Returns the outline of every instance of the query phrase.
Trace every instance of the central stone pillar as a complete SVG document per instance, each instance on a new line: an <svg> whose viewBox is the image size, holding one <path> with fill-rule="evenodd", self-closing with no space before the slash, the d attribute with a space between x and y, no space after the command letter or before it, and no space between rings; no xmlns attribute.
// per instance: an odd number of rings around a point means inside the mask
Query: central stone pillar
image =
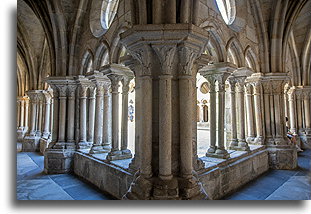
<svg viewBox="0 0 311 214"><path fill-rule="evenodd" d="M72 141L72 129L74 129L71 125L75 115L73 107L74 105L74 98L71 97L75 94L76 85L76 81L74 77L66 76L67 77L59 76L51 76L45 81L50 85L53 90L53 99L54 103L53 108L53 129L52 141L49 145L49 148L46 149L44 153L44 171L48 174L65 173L72 171L73 157L76 147L75 142Z"/></svg>
<svg viewBox="0 0 311 214"><path fill-rule="evenodd" d="M30 126L28 131L23 140L22 150L26 152L30 152L39 151L40 147L39 149L40 136L37 136L37 134L38 115L37 110L38 112L39 97L41 93L41 90L32 90L26 92L28 96L30 99Z"/></svg>
<svg viewBox="0 0 311 214"><path fill-rule="evenodd" d="M246 138L247 143L253 143L255 139L255 131L254 122L253 105L253 99L252 86L251 84L247 84L245 85L246 99L246 103L247 127L247 132L248 130L247 136L247 140Z"/></svg>
<svg viewBox="0 0 311 214"><path fill-rule="evenodd" d="M128 96L126 91L128 91L128 83L130 82L123 80L126 78L130 79L133 78L133 72L128 68L122 65L115 64L111 64L105 66L101 68L101 72L109 78L111 82L112 106L112 146L110 151L107 156L107 160L111 161L116 160L132 158L131 152L127 148L127 115L126 118L126 122L124 121L125 119L119 118L119 109L120 105L119 100L119 84L123 81L123 91L125 92L122 101L121 108L123 112L122 116L123 115L127 114L127 108L128 104L127 99L123 99ZM120 147L120 143L119 132L120 122L124 122L121 125L121 139L123 142L123 144L121 140L121 150ZM125 143L126 140L126 145Z"/></svg>
<svg viewBox="0 0 311 214"><path fill-rule="evenodd" d="M155 25L151 27L138 25L127 31L121 35L121 41L127 48L132 56L140 62L141 68L136 70L136 83L140 89L140 94L135 99L139 103L136 107L141 120L136 121L139 143L139 169L128 192L124 195L124 199L158 199L162 200L173 199L206 199L207 196L199 180L195 175L194 168L193 136L192 127L196 118L192 111L193 105L193 94L195 77L192 73L193 62L201 53L206 42L206 32L199 28L190 24L176 24L173 29L171 25Z"/></svg>
<svg viewBox="0 0 311 214"><path fill-rule="evenodd" d="M103 96L104 98L105 87L110 84L110 80L105 76L97 71L95 71L88 76L89 79L93 82L96 87L96 97L95 118L95 124L94 137L94 141L90 151L91 154L102 153L109 152L109 150L104 149L102 144L103 138L103 119L104 105L104 101Z"/></svg>
<svg viewBox="0 0 311 214"><path fill-rule="evenodd" d="M229 63L218 63L214 64L205 66L199 70L200 74L207 79L210 84L210 99L210 130L211 134L210 139L210 148L206 154L206 156L210 157L214 157L226 159L230 157L224 146L224 139L225 105L225 83L228 78L236 68L233 64ZM216 98L214 94L214 87L213 85L217 86L218 90L217 91L217 112L216 109ZM217 125L217 146L215 146L216 143L216 123ZM217 122L216 119L216 114L217 116ZM216 150L213 148L214 146Z"/></svg>
<svg viewBox="0 0 311 214"><path fill-rule="evenodd" d="M262 108L265 116L265 124L266 122L265 131L264 142L267 147L269 154L269 163L271 168L276 169L293 169L297 167L297 152L294 144L291 143L287 137L285 119L284 89L285 84L288 82L287 74L283 73L254 73L248 81L254 84L262 85L263 104L264 108ZM256 90L255 93L259 93Z"/></svg>

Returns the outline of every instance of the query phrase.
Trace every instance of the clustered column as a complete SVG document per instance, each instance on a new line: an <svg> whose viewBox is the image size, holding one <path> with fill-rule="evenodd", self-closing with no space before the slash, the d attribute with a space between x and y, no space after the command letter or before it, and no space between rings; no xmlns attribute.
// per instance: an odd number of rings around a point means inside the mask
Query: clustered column
<svg viewBox="0 0 311 214"><path fill-rule="evenodd" d="M234 77L229 77L228 81L230 85L230 91L231 111L231 140L229 145L229 149L234 150L238 147L237 132L236 112L236 98L235 93L236 85L236 81Z"/></svg>

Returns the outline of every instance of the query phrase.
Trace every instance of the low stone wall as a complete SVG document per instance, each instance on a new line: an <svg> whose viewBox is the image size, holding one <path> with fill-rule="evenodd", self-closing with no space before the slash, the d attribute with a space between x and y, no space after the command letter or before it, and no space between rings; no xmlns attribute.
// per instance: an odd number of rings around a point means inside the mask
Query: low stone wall
<svg viewBox="0 0 311 214"><path fill-rule="evenodd" d="M258 146L249 153L243 152L237 152L231 156L234 156L228 160L206 158L202 158L205 164L205 169L198 172L198 176L210 198L211 199L219 199L233 192L248 182L254 179L269 169L268 160L268 151L262 146ZM74 173L95 185L104 192L106 192L119 199L127 192L134 177L133 173L126 169L126 167L121 165L111 164L105 161L101 160L80 152L76 152L74 156Z"/></svg>
<svg viewBox="0 0 311 214"><path fill-rule="evenodd" d="M252 152L251 154L244 157L243 156L236 158L236 160L220 163L216 166L209 168L204 172L199 174L199 178L202 183L204 188L208 195L211 200L220 199L225 196L236 191L239 188L250 181L254 179L269 169L268 158L268 153L266 149L259 149Z"/></svg>
<svg viewBox="0 0 311 214"><path fill-rule="evenodd" d="M111 164L105 163L104 161L96 159L90 156L84 154L80 152L76 152L74 156L74 173L79 176L90 182L96 186L103 191L108 193L112 195L112 196L116 198L121 199L123 195L127 192L134 178L133 174L128 172L122 168Z"/></svg>

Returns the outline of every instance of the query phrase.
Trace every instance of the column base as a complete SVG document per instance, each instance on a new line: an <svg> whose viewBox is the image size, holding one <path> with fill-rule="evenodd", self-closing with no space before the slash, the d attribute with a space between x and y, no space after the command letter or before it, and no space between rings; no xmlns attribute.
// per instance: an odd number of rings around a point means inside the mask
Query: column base
<svg viewBox="0 0 311 214"><path fill-rule="evenodd" d="M128 191L123 197L122 199L127 200L208 200L209 198L202 185L198 180L198 179L193 176L187 179L186 178L174 177L169 180L163 180L157 177L155 178L145 178L140 175L135 178Z"/></svg>
<svg viewBox="0 0 311 214"><path fill-rule="evenodd" d="M243 141L239 141L237 149L239 151L250 151L250 148L248 144L245 140L241 140Z"/></svg>
<svg viewBox="0 0 311 214"><path fill-rule="evenodd" d="M207 151L206 155L209 154L214 154L216 152L217 146L211 146Z"/></svg>
<svg viewBox="0 0 311 214"><path fill-rule="evenodd" d="M123 197L122 199L125 200L151 200L152 184L152 179L143 177L141 174L140 176L138 171L135 175L134 181L132 183L128 191Z"/></svg>
<svg viewBox="0 0 311 214"><path fill-rule="evenodd" d="M27 130L23 127L19 127L17 130L17 140L18 142L22 142L25 136Z"/></svg>
<svg viewBox="0 0 311 214"><path fill-rule="evenodd" d="M230 150L236 150L237 146L238 148L238 143L237 139L235 139L231 140L231 141L228 148Z"/></svg>
<svg viewBox="0 0 311 214"><path fill-rule="evenodd" d="M254 144L254 142L256 138L253 136L249 136L248 138L247 136L246 142L250 144Z"/></svg>
<svg viewBox="0 0 311 214"><path fill-rule="evenodd" d="M87 149L91 148L91 144L87 142L79 142L77 145L77 149Z"/></svg>
<svg viewBox="0 0 311 214"><path fill-rule="evenodd" d="M51 139L47 139L41 138L40 141L40 153L44 155L46 149L48 148L51 141Z"/></svg>
<svg viewBox="0 0 311 214"><path fill-rule="evenodd" d="M116 150L118 151L113 151L109 152L106 158L109 161L120 160L124 159L128 159L132 158L132 154L130 153L124 153L120 150Z"/></svg>
<svg viewBox="0 0 311 214"><path fill-rule="evenodd" d="M106 150L102 147L104 146L98 145L95 146L93 145L89 152L91 154L98 154L103 153L107 153L111 150Z"/></svg>
<svg viewBox="0 0 311 214"><path fill-rule="evenodd" d="M260 137L256 137L253 143L255 145L264 145L264 137L262 136L258 136Z"/></svg>
<svg viewBox="0 0 311 214"><path fill-rule="evenodd" d="M214 152L216 153L211 153L207 152L206 155L206 157L210 157L217 158L226 159L230 158L230 156L228 152L224 149L218 149Z"/></svg>
<svg viewBox="0 0 311 214"><path fill-rule="evenodd" d="M48 174L62 174L71 172L73 169L73 158L75 151L76 150L68 149L47 149L45 150L44 159L44 172Z"/></svg>
<svg viewBox="0 0 311 214"><path fill-rule="evenodd" d="M55 149L60 149L65 150L63 149L75 150L76 148L76 147L75 143L71 142L56 142L55 145L54 143L52 148Z"/></svg>
<svg viewBox="0 0 311 214"><path fill-rule="evenodd" d="M179 195L178 180L175 178L173 178L169 180L163 180L159 178L156 178L153 185L153 193L152 200L179 200L181 199Z"/></svg>
<svg viewBox="0 0 311 214"><path fill-rule="evenodd" d="M139 169L139 161L137 159L136 153L133 158L132 159L132 160L129 165L129 169L135 172L136 171Z"/></svg>
<svg viewBox="0 0 311 214"><path fill-rule="evenodd" d="M275 169L295 169L297 166L297 151L295 145L284 145L282 146L268 146L267 148L269 156L269 164L270 168Z"/></svg>
<svg viewBox="0 0 311 214"><path fill-rule="evenodd" d="M49 139L51 135L49 132L45 132L42 134L42 138L45 139Z"/></svg>
<svg viewBox="0 0 311 214"><path fill-rule="evenodd" d="M23 140L22 147L22 151L25 152L36 152L40 151L40 137L28 135L27 134Z"/></svg>

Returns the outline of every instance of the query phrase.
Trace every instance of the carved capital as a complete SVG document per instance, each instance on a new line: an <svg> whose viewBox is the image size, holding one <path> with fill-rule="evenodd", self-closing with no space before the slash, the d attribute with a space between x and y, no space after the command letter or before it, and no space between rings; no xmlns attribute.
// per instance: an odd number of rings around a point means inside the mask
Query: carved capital
<svg viewBox="0 0 311 214"><path fill-rule="evenodd" d="M91 98L95 98L96 91L96 87L94 86L90 86L89 89L90 92L89 97Z"/></svg>
<svg viewBox="0 0 311 214"><path fill-rule="evenodd" d="M80 98L86 98L87 96L87 92L88 86L84 85L80 85L79 88L79 92Z"/></svg>
<svg viewBox="0 0 311 214"><path fill-rule="evenodd" d="M172 68L176 52L176 45L170 45L172 46L164 45L154 45L152 46L156 53L160 62L161 66L161 73L165 75L168 74L172 74Z"/></svg>
<svg viewBox="0 0 311 214"><path fill-rule="evenodd" d="M179 60L179 74L182 75L192 75L192 67L194 62L198 56L198 54L192 48L184 46L182 46L178 48Z"/></svg>
<svg viewBox="0 0 311 214"><path fill-rule="evenodd" d="M246 83L245 86L245 91L247 95L252 95L252 85L250 83Z"/></svg>
<svg viewBox="0 0 311 214"><path fill-rule="evenodd" d="M67 85L56 85L57 89L58 87L59 97L67 97Z"/></svg>
<svg viewBox="0 0 311 214"><path fill-rule="evenodd" d="M71 98L75 97L76 90L77 86L75 85L69 85L68 88L68 97L73 97Z"/></svg>
<svg viewBox="0 0 311 214"><path fill-rule="evenodd" d="M113 94L114 92L117 93L119 88L119 84L122 79L122 76L118 75L109 75L108 77L111 81L111 87Z"/></svg>
<svg viewBox="0 0 311 214"><path fill-rule="evenodd" d="M141 69L138 70L138 74L142 76L147 75L151 75L151 69L152 51L150 45L146 44L142 44L144 45L140 45L139 48L133 48L131 51L130 49L128 50L131 55L140 62L141 66L142 66Z"/></svg>

